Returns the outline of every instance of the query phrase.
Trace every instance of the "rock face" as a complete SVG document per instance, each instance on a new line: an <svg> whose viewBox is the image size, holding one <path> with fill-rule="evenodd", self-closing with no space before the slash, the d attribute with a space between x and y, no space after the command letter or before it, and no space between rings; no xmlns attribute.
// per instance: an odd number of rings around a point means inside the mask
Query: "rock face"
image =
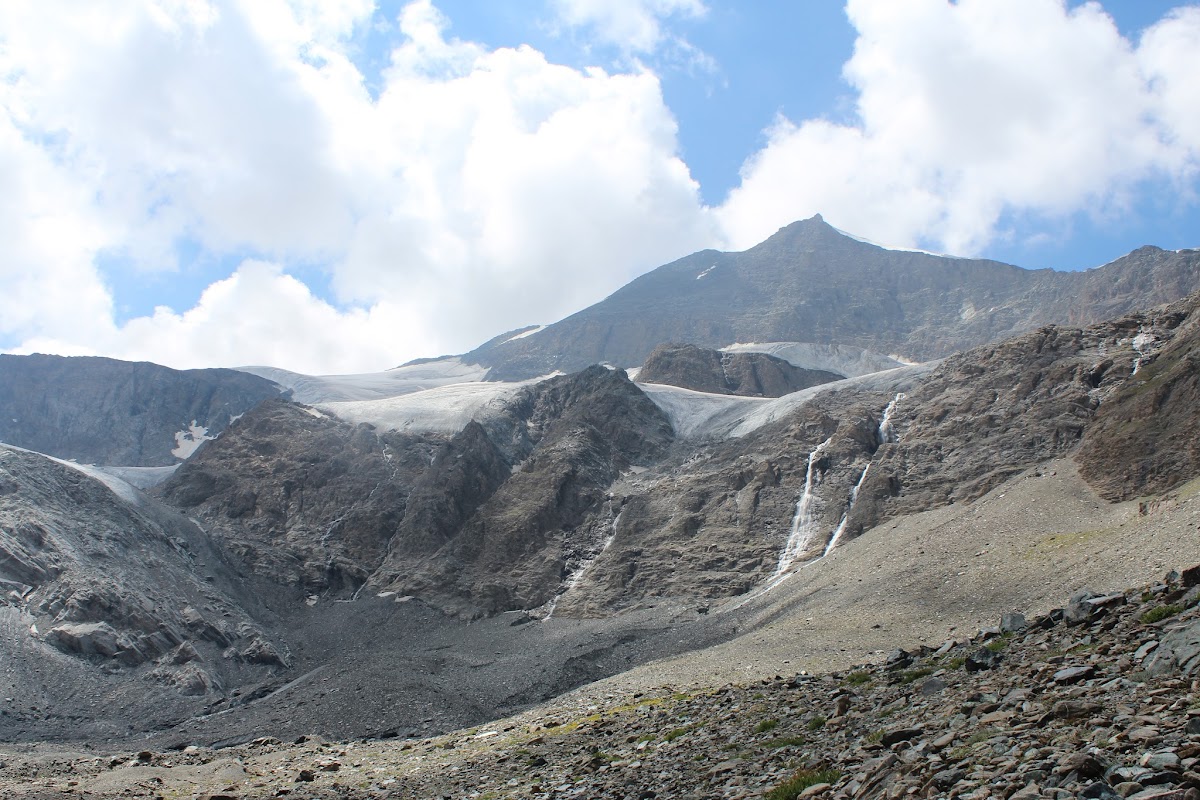
<svg viewBox="0 0 1200 800"><path fill-rule="evenodd" d="M167 466L177 464L206 438L216 436L236 417L265 399L280 394L278 385L239 371L216 369L179 371L147 363L133 363L104 358L0 355L0 441L46 454L87 463L124 466Z"/></svg>
<svg viewBox="0 0 1200 800"><path fill-rule="evenodd" d="M828 371L801 369L782 359L764 353L722 352L684 344L663 344L652 351L638 373L639 382L667 384L709 393L767 397L778 397L803 389L843 379L844 375Z"/></svg>
<svg viewBox="0 0 1200 800"><path fill-rule="evenodd" d="M1161 311L1128 316L1119 323L1137 352L1126 380L1115 390L1105 396L1077 456L1081 472L1101 494L1115 501L1170 490L1200 473L1200 303L1194 295ZM1114 369L1125 369L1124 362Z"/></svg>
<svg viewBox="0 0 1200 800"><path fill-rule="evenodd" d="M699 252L645 274L599 303L527 337L492 342L464 356L464 360L492 367L490 379L520 379L604 362L627 368L640 365L655 347L665 342L689 342L702 347L721 347L737 342L832 342L924 361L1015 335L1049 323L1082 325L1176 300L1200 288L1200 251L1170 252L1147 246L1100 268L1083 272L1030 271L999 263L882 249L843 234L816 217L787 226L764 242L742 253Z"/></svg>
<svg viewBox="0 0 1200 800"><path fill-rule="evenodd" d="M666 417L621 373L595 366L575 375L547 380L523 390L484 425L473 422L456 435L386 433L332 419L315 410L281 401L269 401L234 424L224 435L179 469L158 491L165 500L192 513L233 552L262 574L312 593L353 594L369 580L374 589L412 594L464 615L540 606L553 598L573 567L601 547L606 533L591 523L590 515L614 513L606 489L628 467L659 458L672 437Z"/></svg>
<svg viewBox="0 0 1200 800"><path fill-rule="evenodd" d="M127 681L185 688L193 695L253 678L254 664L284 665L288 659L246 610L258 607L229 561L194 524L148 501L127 486L120 494L80 471L38 455L0 445L0 635L5 647L6 678L25 691L32 688L55 695L82 691L79 662L99 668L97 673L83 679L85 684L109 673L128 674ZM275 658L269 662L254 655L265 646L274 650ZM143 698L153 707L157 689L147 688ZM112 690L110 685L92 687L99 697ZM18 619L28 635L11 635Z"/></svg>
<svg viewBox="0 0 1200 800"><path fill-rule="evenodd" d="M408 493L443 444L442 437L379 433L365 426L352 426L315 410L282 400L269 400L239 419L219 438L187 462L155 492L167 502L195 517L229 550L260 575L308 593L331 593L348 596L361 586L386 553L389 541L404 514Z"/></svg>

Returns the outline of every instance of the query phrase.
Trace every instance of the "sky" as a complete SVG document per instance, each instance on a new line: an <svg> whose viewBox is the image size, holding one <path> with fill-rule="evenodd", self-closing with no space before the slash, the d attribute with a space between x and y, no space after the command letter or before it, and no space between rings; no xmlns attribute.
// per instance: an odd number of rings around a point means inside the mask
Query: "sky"
<svg viewBox="0 0 1200 800"><path fill-rule="evenodd" d="M820 212L831 225L883 245L990 258L1031 268L1081 269L1098 266L1146 243L1177 250L1200 244L1200 4L1146 0L779 0L89 0L3 0L0 20L0 350L147 360L178 368L261 364L313 374L379 371L414 358L464 352L507 329L553 322L601 299L640 274L700 249L744 250L791 222Z"/></svg>

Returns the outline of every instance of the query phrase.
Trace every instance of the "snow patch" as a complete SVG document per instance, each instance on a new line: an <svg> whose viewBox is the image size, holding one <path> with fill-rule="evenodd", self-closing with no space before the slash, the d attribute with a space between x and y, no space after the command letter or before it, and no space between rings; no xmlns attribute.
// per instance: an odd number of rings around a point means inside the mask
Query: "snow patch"
<svg viewBox="0 0 1200 800"><path fill-rule="evenodd" d="M714 264L700 273L696 276L696 280L699 280L705 277L718 267Z"/></svg>
<svg viewBox="0 0 1200 800"><path fill-rule="evenodd" d="M885 246L862 237L854 235L836 228L833 229L847 238L885 250L893 252L899 252L916 253L938 257L960 260L971 260L965 257L956 256L915 248L891 247Z"/></svg>
<svg viewBox="0 0 1200 800"><path fill-rule="evenodd" d="M174 434L176 445L171 452L175 457L184 460L191 456L202 443L217 438L208 434L208 428L197 424L196 420L192 420L188 427Z"/></svg>
<svg viewBox="0 0 1200 800"><path fill-rule="evenodd" d="M512 383L460 383L388 398L362 401L331 402L318 404L319 409L353 424L369 423L381 429L411 432L430 432L457 433L473 420L482 421L499 412L507 400L523 388L551 377L547 375L527 381Z"/></svg>
<svg viewBox="0 0 1200 800"><path fill-rule="evenodd" d="M667 415L677 436L682 439L706 439L739 438L790 414L825 392L852 389L867 391L906 392L919 385L927 374L935 368L938 362L896 368L812 387L777 398L746 397L708 393L662 384L638 383L639 388Z"/></svg>
<svg viewBox="0 0 1200 800"><path fill-rule="evenodd" d="M455 357L403 366L377 373L339 375L311 376L272 367L255 366L238 368L243 371L268 379L291 391L291 397L294 401L310 405L334 402L375 400L417 392L452 384L482 381L488 373L488 367L464 363L460 358Z"/></svg>
<svg viewBox="0 0 1200 800"><path fill-rule="evenodd" d="M513 336L503 342L506 343L526 338L538 333L548 327L544 325L538 325L528 330Z"/></svg>

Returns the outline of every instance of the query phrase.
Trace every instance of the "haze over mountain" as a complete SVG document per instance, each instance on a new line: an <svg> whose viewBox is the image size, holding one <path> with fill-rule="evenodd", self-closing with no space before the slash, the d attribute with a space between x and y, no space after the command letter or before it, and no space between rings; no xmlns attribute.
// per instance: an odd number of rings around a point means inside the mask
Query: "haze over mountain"
<svg viewBox="0 0 1200 800"><path fill-rule="evenodd" d="M866 607L918 635L942 636L1019 597L1045 604L1055 559L1072 553L1076 582L1142 569L1142 557L1106 550L1120 564L1087 564L1084 532L1137 516L1138 497L1161 533L1194 528L1199 510L1184 484L1198 475L1200 253L1144 249L1078 276L876 248L812 220L795 224L746 254L699 253L645 276L590 310L528 335L513 334L465 356L412 364L380 375L313 378L269 369L194 374L101 360L11 356L3 386L30 442L100 463L177 464L176 433L211 425L211 432L163 482L143 493L116 476L7 447L0 453L0 645L7 739L154 737L162 745L244 741L262 734L419 735L484 721L650 660L728 641L778 671L781 641L764 632L829 615L828 629L802 636L808 662L845 665L886 643L860 624ZM1005 530L1026 561L969 590L958 562L925 555L965 547L962 519L995 514L987 529ZM547 377L591 353L614 363ZM1032 490L1050 518L1008 504ZM1067 549L1044 557L1037 537L1061 535ZM633 380L619 367L680 339L658 351ZM1200 560L1200 544L1187 540L1172 553ZM940 359L904 365L882 353ZM830 604L840 604L851 627L841 629ZM519 384L494 378L537 373ZM996 564L1018 558L1000 548ZM929 594L944 583L946 603Z"/></svg>

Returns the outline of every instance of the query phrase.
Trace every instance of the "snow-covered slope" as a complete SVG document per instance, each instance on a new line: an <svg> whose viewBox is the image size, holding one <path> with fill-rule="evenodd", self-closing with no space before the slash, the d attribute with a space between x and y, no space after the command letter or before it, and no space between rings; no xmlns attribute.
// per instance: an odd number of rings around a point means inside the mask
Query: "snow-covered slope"
<svg viewBox="0 0 1200 800"><path fill-rule="evenodd" d="M263 377L291 390L294 401L312 405L345 401L367 401L399 396L447 385L480 381L486 376L489 368L465 363L456 356L422 363L403 366L377 373L316 376L305 375L278 368L262 366L240 367L241 371Z"/></svg>
<svg viewBox="0 0 1200 800"><path fill-rule="evenodd" d="M720 348L727 353L750 352L765 353L785 360L797 367L805 369L831 371L850 377L854 377L891 369L904 365L900 361L874 352L851 346L797 342L769 342L765 343L739 343Z"/></svg>
<svg viewBox="0 0 1200 800"><path fill-rule="evenodd" d="M542 379L515 383L458 383L392 397L369 400L314 403L319 410L353 423L368 423L384 430L455 433L463 429L470 421L484 419L523 387Z"/></svg>
<svg viewBox="0 0 1200 800"><path fill-rule="evenodd" d="M638 384L654 403L666 413L678 437L685 439L711 439L740 437L783 417L825 392L852 389L867 391L902 392L911 391L938 363L930 362L925 364L903 367L867 374L806 389L773 399L712 394L661 384Z"/></svg>

